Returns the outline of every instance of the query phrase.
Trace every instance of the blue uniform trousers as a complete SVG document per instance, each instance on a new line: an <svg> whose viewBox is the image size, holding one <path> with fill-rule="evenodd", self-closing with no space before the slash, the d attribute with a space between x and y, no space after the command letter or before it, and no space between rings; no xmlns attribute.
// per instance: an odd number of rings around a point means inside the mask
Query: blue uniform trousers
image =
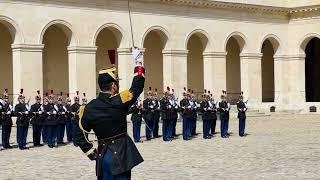
<svg viewBox="0 0 320 180"><path fill-rule="evenodd" d="M190 138L191 136L191 134L192 120L193 119L185 116L183 116L183 130L182 128L183 134L183 139L186 140Z"/></svg>
<svg viewBox="0 0 320 180"><path fill-rule="evenodd" d="M57 144L59 144L63 143L64 136L65 132L65 126L67 125L63 124L58 124L57 127Z"/></svg>
<svg viewBox="0 0 320 180"><path fill-rule="evenodd" d="M42 126L40 125L34 124L32 125L33 131L33 144L36 145L40 145L41 135Z"/></svg>
<svg viewBox="0 0 320 180"><path fill-rule="evenodd" d="M17 140L19 148L22 148L26 146L27 142L28 126L18 126L17 124Z"/></svg>
<svg viewBox="0 0 320 180"><path fill-rule="evenodd" d="M70 121L66 121L66 129L67 141L70 142L73 140L73 127L71 121L69 120Z"/></svg>
<svg viewBox="0 0 320 180"><path fill-rule="evenodd" d="M173 119L172 130L172 134L173 136L178 135L176 133L176 129L177 119Z"/></svg>
<svg viewBox="0 0 320 180"><path fill-rule="evenodd" d="M112 175L111 171L110 170L110 156L108 155L108 151L109 151L108 149L104 155L104 157L102 163L102 172L101 176L98 177L98 180L130 180L131 178L131 171L126 172L118 175Z"/></svg>
<svg viewBox="0 0 320 180"><path fill-rule="evenodd" d="M226 116L224 115L220 115L220 127L221 137L226 136L227 135L226 126Z"/></svg>
<svg viewBox="0 0 320 180"><path fill-rule="evenodd" d="M47 125L43 125L42 130L42 140L44 144L47 144L48 143L47 134Z"/></svg>
<svg viewBox="0 0 320 180"><path fill-rule="evenodd" d="M209 136L209 134L211 126L211 120L207 119L205 120L203 120L203 137L205 138Z"/></svg>
<svg viewBox="0 0 320 180"><path fill-rule="evenodd" d="M239 136L244 136L245 130L246 118L239 118Z"/></svg>
<svg viewBox="0 0 320 180"><path fill-rule="evenodd" d="M55 145L56 141L57 133L57 126L55 125L48 125L47 128L47 133L48 145Z"/></svg>
<svg viewBox="0 0 320 180"><path fill-rule="evenodd" d="M152 131L153 125L153 119L145 119L146 126L145 124L146 128L145 126L146 134L146 139L149 140L152 138L152 134L153 130Z"/></svg>
<svg viewBox="0 0 320 180"><path fill-rule="evenodd" d="M211 134L214 134L215 133L216 123L217 120L215 119L213 119L211 123L211 127L210 128L211 130Z"/></svg>
<svg viewBox="0 0 320 180"><path fill-rule="evenodd" d="M139 142L141 137L141 121L143 120L135 120L137 121L133 121L133 137L135 142Z"/></svg>
<svg viewBox="0 0 320 180"><path fill-rule="evenodd" d="M5 147L9 146L11 144L9 143L11 131L12 126L2 126L2 146Z"/></svg>

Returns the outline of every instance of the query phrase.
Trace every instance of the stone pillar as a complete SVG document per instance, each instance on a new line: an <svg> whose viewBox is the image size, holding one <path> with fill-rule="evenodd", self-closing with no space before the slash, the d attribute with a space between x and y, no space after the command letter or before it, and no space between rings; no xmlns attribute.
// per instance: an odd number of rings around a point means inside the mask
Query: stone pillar
<svg viewBox="0 0 320 180"><path fill-rule="evenodd" d="M30 104L34 103L34 98L37 94L37 90L40 90L43 94L43 75L42 52L45 45L37 44L12 44L13 72L13 103L17 103L17 99L21 88L25 89L24 90L24 94L27 102L30 98Z"/></svg>
<svg viewBox="0 0 320 180"><path fill-rule="evenodd" d="M182 98L183 88L188 86L187 85L187 57L188 51L186 50L163 50L163 80L164 86L162 87L166 87L168 86L174 89L175 89L175 95L180 99ZM191 73L193 72L188 72Z"/></svg>
<svg viewBox="0 0 320 180"><path fill-rule="evenodd" d="M82 93L86 93L88 100L90 100L96 97L96 64L95 60L96 56L96 52L97 48L96 47L76 46L69 46L68 49L69 57L68 55L69 69L69 92L71 97L75 96L76 91L80 91L80 98L82 98Z"/></svg>
<svg viewBox="0 0 320 180"><path fill-rule="evenodd" d="M216 101L217 101L221 98L220 97L222 90L226 90L226 52L204 52L203 54L204 68L204 88L208 90L213 91L213 94Z"/></svg>
<svg viewBox="0 0 320 180"><path fill-rule="evenodd" d="M274 66L275 90L275 103L277 107L277 108L281 108L283 105L288 103L286 99L285 98L287 91L286 87L288 87L286 79L286 75L284 72L284 64L286 60L286 56L282 55L278 55L274 56Z"/></svg>
<svg viewBox="0 0 320 180"><path fill-rule="evenodd" d="M241 77L241 88L244 94L245 99L248 99L251 107L258 107L262 105L262 79L261 62L262 54L260 53L241 53L240 55Z"/></svg>

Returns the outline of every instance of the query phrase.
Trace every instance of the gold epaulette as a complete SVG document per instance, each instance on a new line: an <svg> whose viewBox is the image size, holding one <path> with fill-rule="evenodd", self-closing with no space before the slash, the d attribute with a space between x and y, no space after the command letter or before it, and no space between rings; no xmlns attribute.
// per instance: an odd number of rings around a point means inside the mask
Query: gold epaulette
<svg viewBox="0 0 320 180"><path fill-rule="evenodd" d="M85 107L83 104L81 107L80 105L78 116L79 114L79 120L78 124L79 122L79 127L83 132L88 133L90 133L84 129L81 122L82 120L83 115L84 113Z"/></svg>
<svg viewBox="0 0 320 180"><path fill-rule="evenodd" d="M125 103L132 100L133 99L133 95L132 92L128 91L130 90L124 90L126 91L122 91L120 94L120 96L122 103Z"/></svg>

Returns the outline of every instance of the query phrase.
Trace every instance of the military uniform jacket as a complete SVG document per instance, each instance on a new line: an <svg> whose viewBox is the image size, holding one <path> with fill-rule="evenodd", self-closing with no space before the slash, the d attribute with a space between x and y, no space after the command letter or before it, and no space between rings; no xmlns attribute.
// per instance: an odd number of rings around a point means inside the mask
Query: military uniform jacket
<svg viewBox="0 0 320 180"><path fill-rule="evenodd" d="M65 106L61 104L57 104L59 105L56 105L58 111L57 112L57 124L61 124L62 125L66 123L67 114L67 110Z"/></svg>
<svg viewBox="0 0 320 180"><path fill-rule="evenodd" d="M75 103L71 105L70 109L71 115L70 113L71 119L71 121L76 122L78 122L79 118L78 114L80 106L80 104L76 103Z"/></svg>
<svg viewBox="0 0 320 180"><path fill-rule="evenodd" d="M28 112L29 113L27 106L28 105L24 103L20 103L15 106L15 113L17 117L17 118L16 122L17 126L29 126L29 118L30 118L29 114L25 114L25 112Z"/></svg>
<svg viewBox="0 0 320 180"><path fill-rule="evenodd" d="M171 111L173 107L171 107L169 100L166 98L162 98L160 101L161 117L164 120L168 120L172 119L172 115Z"/></svg>
<svg viewBox="0 0 320 180"><path fill-rule="evenodd" d="M56 115L52 114L57 111L54 108L54 104L46 104L48 105L43 105L44 113L45 115L46 113L45 118L45 125L52 126L58 125L57 124L57 120Z"/></svg>
<svg viewBox="0 0 320 180"><path fill-rule="evenodd" d="M156 105L155 108L154 115L154 119L159 119L160 117L160 104L159 106L160 102L158 100L154 100Z"/></svg>
<svg viewBox="0 0 320 180"><path fill-rule="evenodd" d="M197 119L197 113L198 107L197 106L197 102L193 100L192 101L191 99L190 104L194 104L192 106L191 113L192 111L192 117L193 119Z"/></svg>
<svg viewBox="0 0 320 180"><path fill-rule="evenodd" d="M155 109L158 107L156 107L157 105L154 100L150 99L145 99L143 102L143 107L145 111L144 110L143 118L147 120L151 120L154 119Z"/></svg>
<svg viewBox="0 0 320 180"><path fill-rule="evenodd" d="M7 103L3 105L2 108L1 113L2 115L1 116L3 117L0 117L2 120L2 126L11 126L13 125L12 120L12 116L14 112L13 112L11 104ZM2 112L4 113L3 115ZM9 115L8 113L9 111Z"/></svg>
<svg viewBox="0 0 320 180"><path fill-rule="evenodd" d="M30 111L30 112L32 116L31 120L31 124L36 125L42 125L43 123L44 118L43 114L40 114L38 113L40 112L44 113L42 112L43 108L42 110L42 105L40 103L36 103L32 105Z"/></svg>
<svg viewBox="0 0 320 180"><path fill-rule="evenodd" d="M191 107L190 103L188 99L185 98L180 101L180 106L182 110L182 114L183 116L188 118L192 118L192 109L189 107Z"/></svg>
<svg viewBox="0 0 320 180"><path fill-rule="evenodd" d="M81 148L84 153L91 152L93 145L86 141L83 131L87 132L94 131L99 141L98 152L99 153L96 167L98 177L101 169L101 160L103 157L105 151L110 157L110 170L113 175L119 174L130 170L135 166L144 161L135 145L131 139L127 134L127 124L126 117L130 107L137 101L137 99L143 90L145 80L143 76L135 76L132 83L130 90L124 91L117 95L113 95L106 93L100 93L97 98L93 100L84 107L80 108L80 117L79 126L76 130L75 143ZM120 136L122 138L115 138ZM126 134L123 137L122 134Z"/></svg>
<svg viewBox="0 0 320 180"><path fill-rule="evenodd" d="M237 104L238 114L238 118L241 119L245 119L246 117L246 113L247 109L245 103L242 101L238 101Z"/></svg>
<svg viewBox="0 0 320 180"><path fill-rule="evenodd" d="M66 105L65 107L67 111L66 114L66 121L70 121L72 116L71 111L71 106L70 105Z"/></svg>
<svg viewBox="0 0 320 180"><path fill-rule="evenodd" d="M142 107L141 109L139 108L135 105L134 105L130 108L129 113L133 114L132 115L131 118L132 122L142 121L142 117L143 111Z"/></svg>

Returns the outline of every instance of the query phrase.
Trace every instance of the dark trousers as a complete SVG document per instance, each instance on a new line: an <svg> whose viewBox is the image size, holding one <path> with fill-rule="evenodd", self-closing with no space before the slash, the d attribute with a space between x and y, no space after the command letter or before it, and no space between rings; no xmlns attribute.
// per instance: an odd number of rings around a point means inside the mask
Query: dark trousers
<svg viewBox="0 0 320 180"><path fill-rule="evenodd" d="M226 125L225 129L226 127L226 132L228 135L229 131L229 113L228 112L226 116L226 120L225 127Z"/></svg>
<svg viewBox="0 0 320 180"><path fill-rule="evenodd" d="M43 125L42 130L42 139L43 143L47 144L48 143L47 134L47 125Z"/></svg>
<svg viewBox="0 0 320 180"><path fill-rule="evenodd" d="M222 137L227 135L226 122L226 116L224 115L220 115L220 127L221 137Z"/></svg>
<svg viewBox="0 0 320 180"><path fill-rule="evenodd" d="M211 130L211 134L214 134L215 133L216 123L217 119L213 119L211 123L211 128L210 126Z"/></svg>
<svg viewBox="0 0 320 180"><path fill-rule="evenodd" d="M137 120L133 121L133 137L135 142L139 142L141 137L141 121L143 120Z"/></svg>
<svg viewBox="0 0 320 180"><path fill-rule="evenodd" d="M27 142L28 126L21 126L17 125L17 140L19 148L22 148L26 146Z"/></svg>
<svg viewBox="0 0 320 180"><path fill-rule="evenodd" d="M42 126L40 125L33 124L32 126L33 130L33 144L36 145L40 145L41 135Z"/></svg>
<svg viewBox="0 0 320 180"><path fill-rule="evenodd" d="M172 139L172 127L173 121L169 119L163 119L163 129L162 127L163 133L163 140L166 141L170 139L171 137Z"/></svg>
<svg viewBox="0 0 320 180"><path fill-rule="evenodd" d="M63 142L65 131L65 124L58 124L57 127L57 144L62 144Z"/></svg>
<svg viewBox="0 0 320 180"><path fill-rule="evenodd" d="M183 139L186 140L190 137L191 137L191 131L192 123L192 119L188 117L183 116L183 130L182 128L183 134Z"/></svg>
<svg viewBox="0 0 320 180"><path fill-rule="evenodd" d="M239 136L244 136L245 130L246 118L239 118Z"/></svg>
<svg viewBox="0 0 320 180"><path fill-rule="evenodd" d="M101 176L98 177L98 180L130 180L131 178L131 170L121 174L117 175L112 175L111 170L110 172L110 167L111 161L110 156L108 154L110 150L106 150L108 151L104 154L104 157L102 163L102 171Z"/></svg>
<svg viewBox="0 0 320 180"><path fill-rule="evenodd" d="M159 118L155 118L153 122L153 137L155 137L155 138L159 137Z"/></svg>
<svg viewBox="0 0 320 180"><path fill-rule="evenodd" d="M191 135L196 135L196 128L197 122L197 118L192 118L192 125L191 129L192 127L191 131Z"/></svg>
<svg viewBox="0 0 320 180"><path fill-rule="evenodd" d="M67 141L70 142L73 140L73 126L71 122L72 121L66 121L66 129Z"/></svg>
<svg viewBox="0 0 320 180"><path fill-rule="evenodd" d="M50 125L48 126L47 127L47 135L48 145L55 145L56 141L57 133L57 126L55 125Z"/></svg>
<svg viewBox="0 0 320 180"><path fill-rule="evenodd" d="M173 119L172 130L172 135L175 136L177 135L176 132L177 119L175 119L177 118Z"/></svg>
<svg viewBox="0 0 320 180"><path fill-rule="evenodd" d="M206 119L204 120L203 121L203 137L205 138L209 136L209 134L211 126L211 120Z"/></svg>
<svg viewBox="0 0 320 180"><path fill-rule="evenodd" d="M146 134L146 139L149 140L153 137L152 136L153 132L152 134L153 129L152 131L153 125L153 119L145 119L145 121L146 125L145 123L146 128L145 126Z"/></svg>
<svg viewBox="0 0 320 180"><path fill-rule="evenodd" d="M9 139L10 141L10 137L11 131L12 126L2 126L2 146L4 147L8 147L10 144Z"/></svg>

